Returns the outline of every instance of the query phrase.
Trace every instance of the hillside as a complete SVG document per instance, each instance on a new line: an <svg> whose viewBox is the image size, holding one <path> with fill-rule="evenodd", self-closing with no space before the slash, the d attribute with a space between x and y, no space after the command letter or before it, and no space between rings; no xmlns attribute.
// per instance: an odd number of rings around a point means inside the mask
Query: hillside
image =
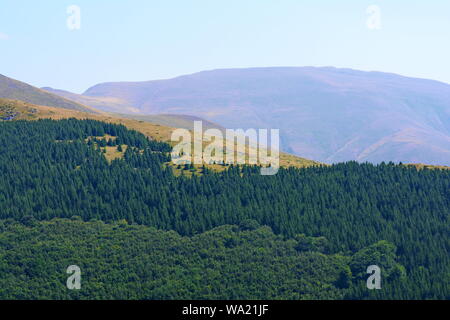
<svg viewBox="0 0 450 320"><path fill-rule="evenodd" d="M144 82L123 82L99 84L88 89L83 95L96 98L112 97L126 101L145 114L169 113L174 114L189 114L201 117L229 128L279 128L284 151L328 163L351 160L375 162L388 161L411 163L422 163L450 166L450 85L435 81L411 78L380 72L365 72L347 69L302 67L259 68L218 70L202 72L170 79Z"/></svg>
<svg viewBox="0 0 450 320"><path fill-rule="evenodd" d="M199 117L186 115L176 114L165 114L149 115L127 114L115 114L119 117L133 119L171 127L176 128L181 128L190 130L194 130L194 121L201 121L203 129L205 130L213 128L219 129L220 131L225 132L225 128L217 124L203 119Z"/></svg>
<svg viewBox="0 0 450 320"><path fill-rule="evenodd" d="M102 111L110 113L115 116L121 118L126 118L138 120L175 128L184 128L192 131L194 121L202 121L203 123L204 129L216 128L224 131L223 127L214 123L195 116L178 114L167 114L145 115L140 114L138 109L127 104L123 99L107 97L93 97L77 94L67 91L46 87L41 88L41 89L51 93Z"/></svg>
<svg viewBox="0 0 450 320"><path fill-rule="evenodd" d="M140 111L122 99L111 97L94 97L84 96L67 91L48 87L44 87L40 89L53 94L90 107L100 110L108 112L127 113L136 113Z"/></svg>
<svg viewBox="0 0 450 320"><path fill-rule="evenodd" d="M127 118L145 121L170 127L187 129L192 130L194 121L202 121L205 129L216 128L224 131L223 127L214 123L195 116L178 114L167 114L145 115L140 114L138 109L129 105L123 100L118 98L102 97L93 97L81 95L62 90L45 87L41 89L62 97L78 102L96 109L110 113L115 116L122 118Z"/></svg>
<svg viewBox="0 0 450 320"><path fill-rule="evenodd" d="M0 120L6 119L11 120L22 120L53 119L57 120L70 118L83 119L92 119L117 124L122 124L129 128L140 132L154 140L172 143L170 140L174 127L158 124L161 123L173 124L182 128L191 129L193 119L198 121L198 118L187 117L176 115L135 116L127 115L122 116L112 113L105 113L99 112L95 114L65 109L35 105L21 101L5 99L0 99ZM322 165L315 161L306 159L285 153L280 153L280 166L285 167L304 167L316 165ZM222 170L225 168L217 165L206 165L215 170ZM206 122L206 128L211 127L217 127L215 124ZM8 118L10 114L16 115L12 119ZM146 119L144 120L136 120L138 119Z"/></svg>
<svg viewBox="0 0 450 320"><path fill-rule="evenodd" d="M7 77L0 74L0 98L4 98L22 101L39 105L50 106L66 109L81 111L89 113L97 113L94 109L50 93L25 83Z"/></svg>

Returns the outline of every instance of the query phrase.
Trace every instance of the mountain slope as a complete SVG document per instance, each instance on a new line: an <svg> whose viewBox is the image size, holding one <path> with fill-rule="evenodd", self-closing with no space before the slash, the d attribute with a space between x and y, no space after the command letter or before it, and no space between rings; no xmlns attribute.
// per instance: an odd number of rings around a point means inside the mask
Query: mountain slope
<svg viewBox="0 0 450 320"><path fill-rule="evenodd" d="M378 72L365 72L347 69L305 67L301 68L280 67L272 68L232 69L207 71L167 80L140 82L106 83L97 85L87 90L84 95L92 97L113 97L128 102L145 114L163 113L190 114L210 120L228 128L279 128L283 150L328 163L351 160L376 162L387 161L450 165L450 85L430 80L418 79Z"/></svg>
<svg viewBox="0 0 450 320"><path fill-rule="evenodd" d="M116 114L101 113L97 114L89 113L66 109L36 105L17 100L4 99L0 98L0 122L3 120L27 120L50 119L58 120L71 118L80 119L91 119L116 124L121 124L130 129L135 130L154 140L167 142L171 143L171 135L175 128L183 128L190 129L190 118L186 118L178 116L171 117L162 115L152 116L141 116L146 120L138 119L132 119L129 115L122 117ZM298 167L298 168L321 165L321 163L286 153L280 153L280 167ZM223 170L224 167L213 165L206 165L214 170ZM165 121L176 124L178 127L172 127L161 123ZM159 123L157 119L163 119Z"/></svg>
<svg viewBox="0 0 450 320"><path fill-rule="evenodd" d="M96 110L53 94L19 81L7 77L0 74L0 98L4 98L18 100L39 105L51 106L66 109L88 112L89 113L97 113Z"/></svg>
<svg viewBox="0 0 450 320"><path fill-rule="evenodd" d="M171 127L192 130L194 129L194 121L201 121L202 123L203 130L214 128L218 129L223 132L225 132L225 128L212 122L203 119L199 117L186 115L176 114L164 114L150 115L128 114L118 114L118 116L125 118L133 119Z"/></svg>
<svg viewBox="0 0 450 320"><path fill-rule="evenodd" d="M140 111L133 107L125 101L121 99L117 98L105 97L93 97L85 96L73 93L68 91L46 87L40 88L52 94L57 95L84 105L97 109L108 112L129 113L136 113Z"/></svg>
<svg viewBox="0 0 450 320"><path fill-rule="evenodd" d="M139 120L176 128L183 128L192 130L194 121L202 121L204 129L215 128L219 128L222 132L225 128L214 123L195 116L179 114L168 114L146 115L140 114L139 109L131 106L122 99L118 98L104 97L92 97L73 93L68 91L46 87L41 88L41 89L62 97L102 111L113 113L119 117Z"/></svg>

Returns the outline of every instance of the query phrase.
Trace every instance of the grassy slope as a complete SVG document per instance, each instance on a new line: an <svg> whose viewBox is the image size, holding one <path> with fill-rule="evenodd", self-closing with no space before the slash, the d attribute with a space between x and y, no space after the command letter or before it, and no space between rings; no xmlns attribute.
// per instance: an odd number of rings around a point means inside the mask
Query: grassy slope
<svg viewBox="0 0 450 320"><path fill-rule="evenodd" d="M41 88L41 89L51 93L76 102L99 110L111 112L118 112L135 113L140 111L133 107L127 102L121 99L112 97L113 98L105 97L95 97L85 96L62 90L54 89L49 87Z"/></svg>
<svg viewBox="0 0 450 320"><path fill-rule="evenodd" d="M15 120L33 120L47 118L55 119L55 120L68 118L87 119L93 119L113 123L117 123L122 124L131 129L138 131L155 140L170 142L171 134L175 128L152 123L141 120L128 119L119 117L113 114L99 111L95 114L66 109L57 108L45 106L40 106L15 100L3 99L0 98L0 105L7 106L19 113ZM280 156L280 166L304 167L321 164L318 162L301 158L290 154L282 153ZM214 170L223 170L224 167L217 165L207 165ZM109 151L114 154L114 149Z"/></svg>
<svg viewBox="0 0 450 320"><path fill-rule="evenodd" d="M117 114L118 117L144 121L171 127L182 128L190 130L193 130L194 121L202 121L202 125L204 130L215 128L220 130L224 133L225 128L212 122L203 119L198 117L185 115L171 114L144 115L126 114Z"/></svg>
<svg viewBox="0 0 450 320"><path fill-rule="evenodd" d="M0 74L0 98L4 98L24 101L30 103L48 106L54 106L65 109L82 111L90 113L96 113L96 110L90 107L74 102L27 84L4 76Z"/></svg>

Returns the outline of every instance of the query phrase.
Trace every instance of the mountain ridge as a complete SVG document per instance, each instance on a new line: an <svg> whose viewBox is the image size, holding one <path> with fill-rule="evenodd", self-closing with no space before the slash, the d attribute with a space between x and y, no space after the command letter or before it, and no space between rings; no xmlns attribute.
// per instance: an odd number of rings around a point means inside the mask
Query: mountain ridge
<svg viewBox="0 0 450 320"><path fill-rule="evenodd" d="M10 78L0 74L0 98L3 98L15 100L19 100L37 105L41 105L59 107L64 109L68 109L87 112L90 113L97 113L97 111L89 107L65 98L40 89L15 79Z"/></svg>

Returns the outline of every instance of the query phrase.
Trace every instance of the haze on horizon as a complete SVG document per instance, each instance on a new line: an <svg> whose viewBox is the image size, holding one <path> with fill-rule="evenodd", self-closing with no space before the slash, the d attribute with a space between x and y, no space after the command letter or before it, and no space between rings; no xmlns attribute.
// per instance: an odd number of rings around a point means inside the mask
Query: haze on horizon
<svg viewBox="0 0 450 320"><path fill-rule="evenodd" d="M406 76L431 79L450 83L450 69L447 60L450 55L450 2L443 0L429 2L419 1L352 0L337 2L321 0L305 3L294 0L274 1L247 0L213 1L190 0L152 1L137 0L112 2L103 0L96 1L76 0L30 2L22 0L4 0L0 5L0 73L39 87L48 86L80 93L96 83L116 81L141 81L169 78L210 69L286 66L328 66L394 73ZM66 21L71 15L67 10L70 5L77 5L81 11L80 29L70 30ZM380 19L374 24L374 7L379 9Z"/></svg>

